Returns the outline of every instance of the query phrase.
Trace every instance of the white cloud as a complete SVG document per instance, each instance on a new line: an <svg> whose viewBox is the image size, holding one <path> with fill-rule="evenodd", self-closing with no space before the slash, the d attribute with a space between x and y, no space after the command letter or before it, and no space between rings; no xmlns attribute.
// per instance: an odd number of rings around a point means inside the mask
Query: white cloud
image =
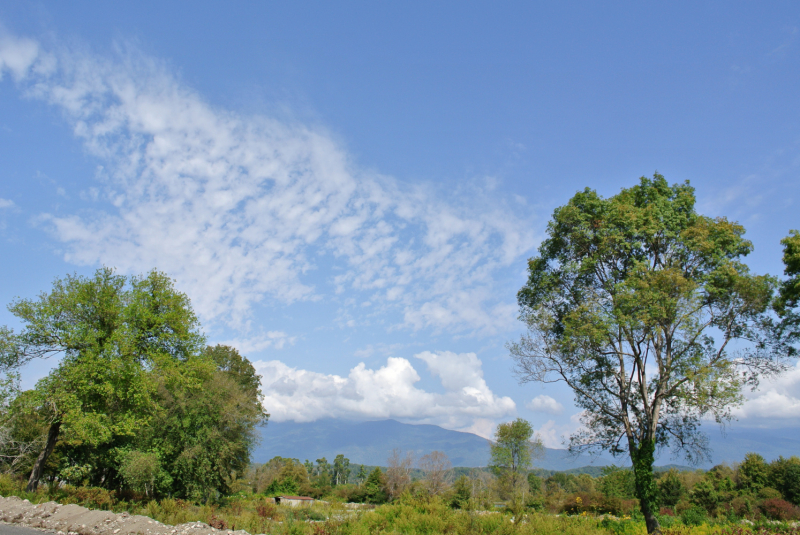
<svg viewBox="0 0 800 535"><path fill-rule="evenodd" d="M760 389L754 392L745 392L745 401L742 407L735 410L734 414L743 424L762 425L769 423L774 423L780 425L792 424L800 419L800 360L794 366L790 367L786 373L771 380L762 382Z"/></svg>
<svg viewBox="0 0 800 535"><path fill-rule="evenodd" d="M10 71L15 80L20 80L25 77L39 54L39 48L37 43L33 40L16 38L6 34L0 27L0 78L1 80L5 71Z"/></svg>
<svg viewBox="0 0 800 535"><path fill-rule="evenodd" d="M15 206L14 202L10 200L2 198L0 198L0 209L2 209L11 208Z"/></svg>
<svg viewBox="0 0 800 535"><path fill-rule="evenodd" d="M367 368L363 362L351 369L348 376L329 375L290 367L279 361L257 361L253 364L262 376L262 384L265 395L264 405L274 421L312 421L322 418L395 418L418 423L431 423L454 429L472 428L478 423L504 417L514 412L516 407L512 398L496 396L484 382L480 360L472 353L460 354L423 352L414 356L426 363L432 374L440 378L444 393L435 393L416 388L421 378L408 359L389 356L385 365L376 370Z"/></svg>
<svg viewBox="0 0 800 535"><path fill-rule="evenodd" d="M581 411L570 416L570 423L564 424L558 424L553 420L549 420L540 428L536 432L546 447L560 449L566 448L569 440L569 436L577 432L581 429L582 425L580 420L584 413Z"/></svg>
<svg viewBox="0 0 800 535"><path fill-rule="evenodd" d="M100 191L83 192L99 201L96 211L63 216L44 214L42 219L57 239L65 243L66 261L86 265L108 264L133 274L156 267L172 275L190 296L203 321L227 324L246 331L253 305L266 301L281 303L324 298L346 291L362 294L356 301L392 308L407 328L493 333L515 325L516 305L496 289L496 278L518 264L534 243L529 224L503 201L470 191L438 192L429 186L412 186L356 168L347 155L325 132L264 117L245 116L215 107L175 79L159 61L125 50L110 59L62 48L45 54L34 41L6 37L0 44L1 64L13 72L26 96L46 101L61 111L89 152L99 160Z"/></svg>
<svg viewBox="0 0 800 535"><path fill-rule="evenodd" d="M564 408L563 405L553 398L546 395L539 395L526 404L526 407L530 410L536 412L546 413L554 415L558 415L562 414Z"/></svg>

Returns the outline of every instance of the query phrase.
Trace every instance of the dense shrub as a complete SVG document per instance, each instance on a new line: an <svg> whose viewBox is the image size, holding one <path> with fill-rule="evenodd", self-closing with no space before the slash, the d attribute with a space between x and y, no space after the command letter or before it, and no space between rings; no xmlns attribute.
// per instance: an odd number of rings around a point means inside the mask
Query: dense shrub
<svg viewBox="0 0 800 535"><path fill-rule="evenodd" d="M686 494L686 489L676 470L671 469L659 479L658 483L659 495L661 504L670 507L674 507Z"/></svg>
<svg viewBox="0 0 800 535"><path fill-rule="evenodd" d="M761 505L760 508L764 515L770 519L783 521L790 520L796 520L800 519L800 508L787 501L781 499L773 498L764 501Z"/></svg>
<svg viewBox="0 0 800 535"><path fill-rule="evenodd" d="M752 496L744 495L735 497L732 501L726 504L726 510L731 514L728 515L740 518L752 518L757 510L755 499Z"/></svg>
<svg viewBox="0 0 800 535"><path fill-rule="evenodd" d="M681 519L684 524L697 526L702 524L708 520L707 516L706 511L703 507L695 506L687 509L681 513Z"/></svg>
<svg viewBox="0 0 800 535"><path fill-rule="evenodd" d="M67 496L61 499L62 503L68 503L79 504L90 508L108 510L112 509L116 502L116 492L96 487L72 487L67 485L60 488Z"/></svg>

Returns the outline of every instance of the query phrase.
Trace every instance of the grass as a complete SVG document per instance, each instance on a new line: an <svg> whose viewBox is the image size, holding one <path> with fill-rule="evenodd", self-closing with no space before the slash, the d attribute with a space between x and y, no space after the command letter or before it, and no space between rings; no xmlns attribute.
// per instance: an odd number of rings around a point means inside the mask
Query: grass
<svg viewBox="0 0 800 535"><path fill-rule="evenodd" d="M15 495L35 503L54 501L61 503L75 503L92 508L144 515L169 525L200 521L220 529L245 530L252 534L299 535L436 535L441 534L456 535L511 534L528 535L646 535L643 521L628 517L594 516L585 512L578 515L558 515L536 512L526 512L516 517L510 512L464 511L452 509L439 499L407 495L395 502L368 510L353 510L338 502L324 503L318 502L309 507L279 506L258 495L245 495L223 499L220 504L197 504L175 499L127 501L104 489L65 486L52 488L44 485L35 493L25 493L23 481L6 476L0 476L0 494L6 496ZM676 518L664 518L663 535L800 535L800 525L794 526L790 523L764 523L752 525L734 523L704 524L697 526L685 526Z"/></svg>

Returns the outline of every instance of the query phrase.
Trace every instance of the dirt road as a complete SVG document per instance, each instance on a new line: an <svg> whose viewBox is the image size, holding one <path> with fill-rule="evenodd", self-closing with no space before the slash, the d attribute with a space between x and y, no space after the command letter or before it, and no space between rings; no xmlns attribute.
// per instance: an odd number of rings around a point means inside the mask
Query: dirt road
<svg viewBox="0 0 800 535"><path fill-rule="evenodd" d="M0 535L41 535L42 531L35 530L13 531L28 528L39 528L52 531L59 535L132 535L136 534L149 535L250 535L244 531L217 530L201 522L194 522L173 526L166 525L144 516L92 510L76 505L62 505L52 502L34 505L17 497L0 498L0 520L6 524L0 524Z"/></svg>

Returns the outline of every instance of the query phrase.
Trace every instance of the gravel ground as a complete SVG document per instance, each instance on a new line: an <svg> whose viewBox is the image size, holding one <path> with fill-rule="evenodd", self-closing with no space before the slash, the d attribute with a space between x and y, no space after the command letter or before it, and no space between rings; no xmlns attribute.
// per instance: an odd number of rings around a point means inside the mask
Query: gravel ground
<svg viewBox="0 0 800 535"><path fill-rule="evenodd" d="M130 535L136 534L147 535L250 535L242 530L235 531L215 529L202 522L194 522L173 526L166 525L144 516L93 510L77 505L62 505L52 502L34 505L17 497L0 498L0 521L7 523L0 526L0 535L32 535L29 531L11 531L21 526L51 531L59 535Z"/></svg>

